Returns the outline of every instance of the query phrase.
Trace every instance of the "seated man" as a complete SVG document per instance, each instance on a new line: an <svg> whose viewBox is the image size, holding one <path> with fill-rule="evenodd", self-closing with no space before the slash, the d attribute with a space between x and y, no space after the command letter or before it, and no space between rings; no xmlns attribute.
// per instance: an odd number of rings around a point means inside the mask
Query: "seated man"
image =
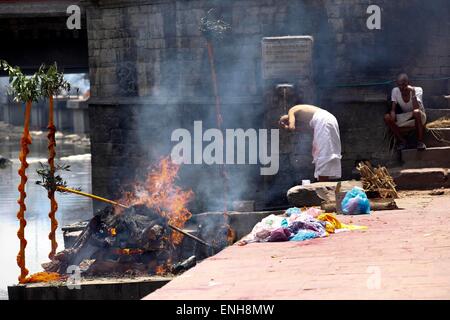
<svg viewBox="0 0 450 320"><path fill-rule="evenodd" d="M390 113L386 114L384 119L386 123L399 142L398 150L406 149L406 139L402 136L399 127L415 127L417 134L417 149L422 150L426 149L426 145L423 143L424 127L426 120L426 115L422 100L423 90L419 87L415 87L411 86L407 75L405 73L398 75L397 82L397 86L392 91L392 105ZM402 113L396 114L396 109L397 105L400 107Z"/></svg>
<svg viewBox="0 0 450 320"><path fill-rule="evenodd" d="M314 176L319 182L328 181L332 178L341 178L341 145L339 127L336 118L329 112L318 107L310 105L296 105L289 110L288 115L283 115L279 121L280 128L291 130L296 130L296 118L303 122L309 123L314 132L312 152L315 169Z"/></svg>

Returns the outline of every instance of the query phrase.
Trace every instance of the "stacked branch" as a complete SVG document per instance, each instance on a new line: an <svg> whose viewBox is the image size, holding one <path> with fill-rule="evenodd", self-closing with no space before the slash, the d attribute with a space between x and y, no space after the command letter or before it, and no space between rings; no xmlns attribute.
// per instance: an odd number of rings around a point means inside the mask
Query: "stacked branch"
<svg viewBox="0 0 450 320"><path fill-rule="evenodd" d="M35 182L46 189L63 193L70 193L86 197L107 203L111 205L102 210L91 219L88 225L76 240L73 246L50 257L51 261L42 265L45 270L44 274L48 280L52 274L63 274L69 265L78 265L84 270L82 274L91 276L130 273L145 274L162 274L172 270L172 258L176 243L172 242L172 231L180 233L206 246L211 247L208 243L169 223L169 218L161 215L155 209L149 208L143 204L139 205L129 206L75 189L67 187L67 183L59 175L50 172L50 167L41 163L41 169L36 170L42 180ZM70 171L70 166L56 166L55 171L63 170ZM116 213L113 206L118 206L124 209L120 214Z"/></svg>
<svg viewBox="0 0 450 320"><path fill-rule="evenodd" d="M396 190L396 186L392 177L387 170L386 167L378 166L377 168L373 168L369 161L364 161L366 162L361 162L357 165L357 169L361 176L361 180L363 183L363 187L365 191L372 192L377 192L381 198L398 198L398 194Z"/></svg>

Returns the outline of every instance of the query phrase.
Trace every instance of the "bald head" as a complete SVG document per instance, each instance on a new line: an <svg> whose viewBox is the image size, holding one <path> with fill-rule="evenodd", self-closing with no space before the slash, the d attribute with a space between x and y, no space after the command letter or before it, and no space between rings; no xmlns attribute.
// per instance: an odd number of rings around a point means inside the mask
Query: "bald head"
<svg viewBox="0 0 450 320"><path fill-rule="evenodd" d="M397 80L397 86L399 87L400 91L406 93L406 91L409 85L410 84L408 75L406 73L402 73L398 75Z"/></svg>
<svg viewBox="0 0 450 320"><path fill-rule="evenodd" d="M409 78L407 74L405 73L400 73L397 77L397 82L404 81L405 81L409 82Z"/></svg>

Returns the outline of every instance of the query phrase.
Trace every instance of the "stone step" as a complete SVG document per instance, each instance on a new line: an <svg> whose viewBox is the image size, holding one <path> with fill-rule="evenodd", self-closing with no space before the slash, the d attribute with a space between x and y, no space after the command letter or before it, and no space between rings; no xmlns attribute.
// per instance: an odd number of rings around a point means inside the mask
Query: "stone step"
<svg viewBox="0 0 450 320"><path fill-rule="evenodd" d="M424 142L429 148L432 147L439 147L450 146L450 128L440 128L438 129L433 129L433 134L432 132L427 130L425 133L424 138Z"/></svg>
<svg viewBox="0 0 450 320"><path fill-rule="evenodd" d="M430 106L437 106L441 107L446 108L450 107L450 99L447 99L446 96L442 95L439 95L435 96L429 96L426 100L426 105L429 109Z"/></svg>
<svg viewBox="0 0 450 320"><path fill-rule="evenodd" d="M432 122L442 117L450 117L450 109L434 109L428 108L426 109L427 119L427 123Z"/></svg>
<svg viewBox="0 0 450 320"><path fill-rule="evenodd" d="M398 190L429 190L439 188L450 188L450 180L448 174L448 170L443 168L390 168L389 172L393 178Z"/></svg>
<svg viewBox="0 0 450 320"><path fill-rule="evenodd" d="M402 160L405 168L450 168L450 147L446 146L447 147L432 147L422 151L419 151L415 149L410 149L402 150L401 155Z"/></svg>

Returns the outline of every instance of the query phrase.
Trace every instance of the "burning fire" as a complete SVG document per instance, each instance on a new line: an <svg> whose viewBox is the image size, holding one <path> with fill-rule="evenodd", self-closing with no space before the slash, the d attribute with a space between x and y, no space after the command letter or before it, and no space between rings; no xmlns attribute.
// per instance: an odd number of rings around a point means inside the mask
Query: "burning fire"
<svg viewBox="0 0 450 320"><path fill-rule="evenodd" d="M166 270L165 271L165 267L161 265L159 267L158 265L155 269L155 274L158 275L164 275Z"/></svg>
<svg viewBox="0 0 450 320"><path fill-rule="evenodd" d="M115 228L111 228L110 227L109 232L111 236L116 236L117 234L117 232Z"/></svg>
<svg viewBox="0 0 450 320"><path fill-rule="evenodd" d="M177 177L178 171L180 166L172 163L168 156L161 160L150 172L145 182L135 184L133 192L127 194L120 202L129 206L138 205L144 205L155 210L162 216L168 218L168 222L172 225L179 228L183 228L185 222L191 218L192 214L186 207L187 203L192 199L194 193L190 190L186 191L175 185L175 181ZM171 236L172 243L176 245L182 243L183 235L177 232L173 232Z"/></svg>
<svg viewBox="0 0 450 320"><path fill-rule="evenodd" d="M115 252L116 254L121 255L138 255L143 253L145 252L141 249L134 249L127 248L123 249L117 249Z"/></svg>

